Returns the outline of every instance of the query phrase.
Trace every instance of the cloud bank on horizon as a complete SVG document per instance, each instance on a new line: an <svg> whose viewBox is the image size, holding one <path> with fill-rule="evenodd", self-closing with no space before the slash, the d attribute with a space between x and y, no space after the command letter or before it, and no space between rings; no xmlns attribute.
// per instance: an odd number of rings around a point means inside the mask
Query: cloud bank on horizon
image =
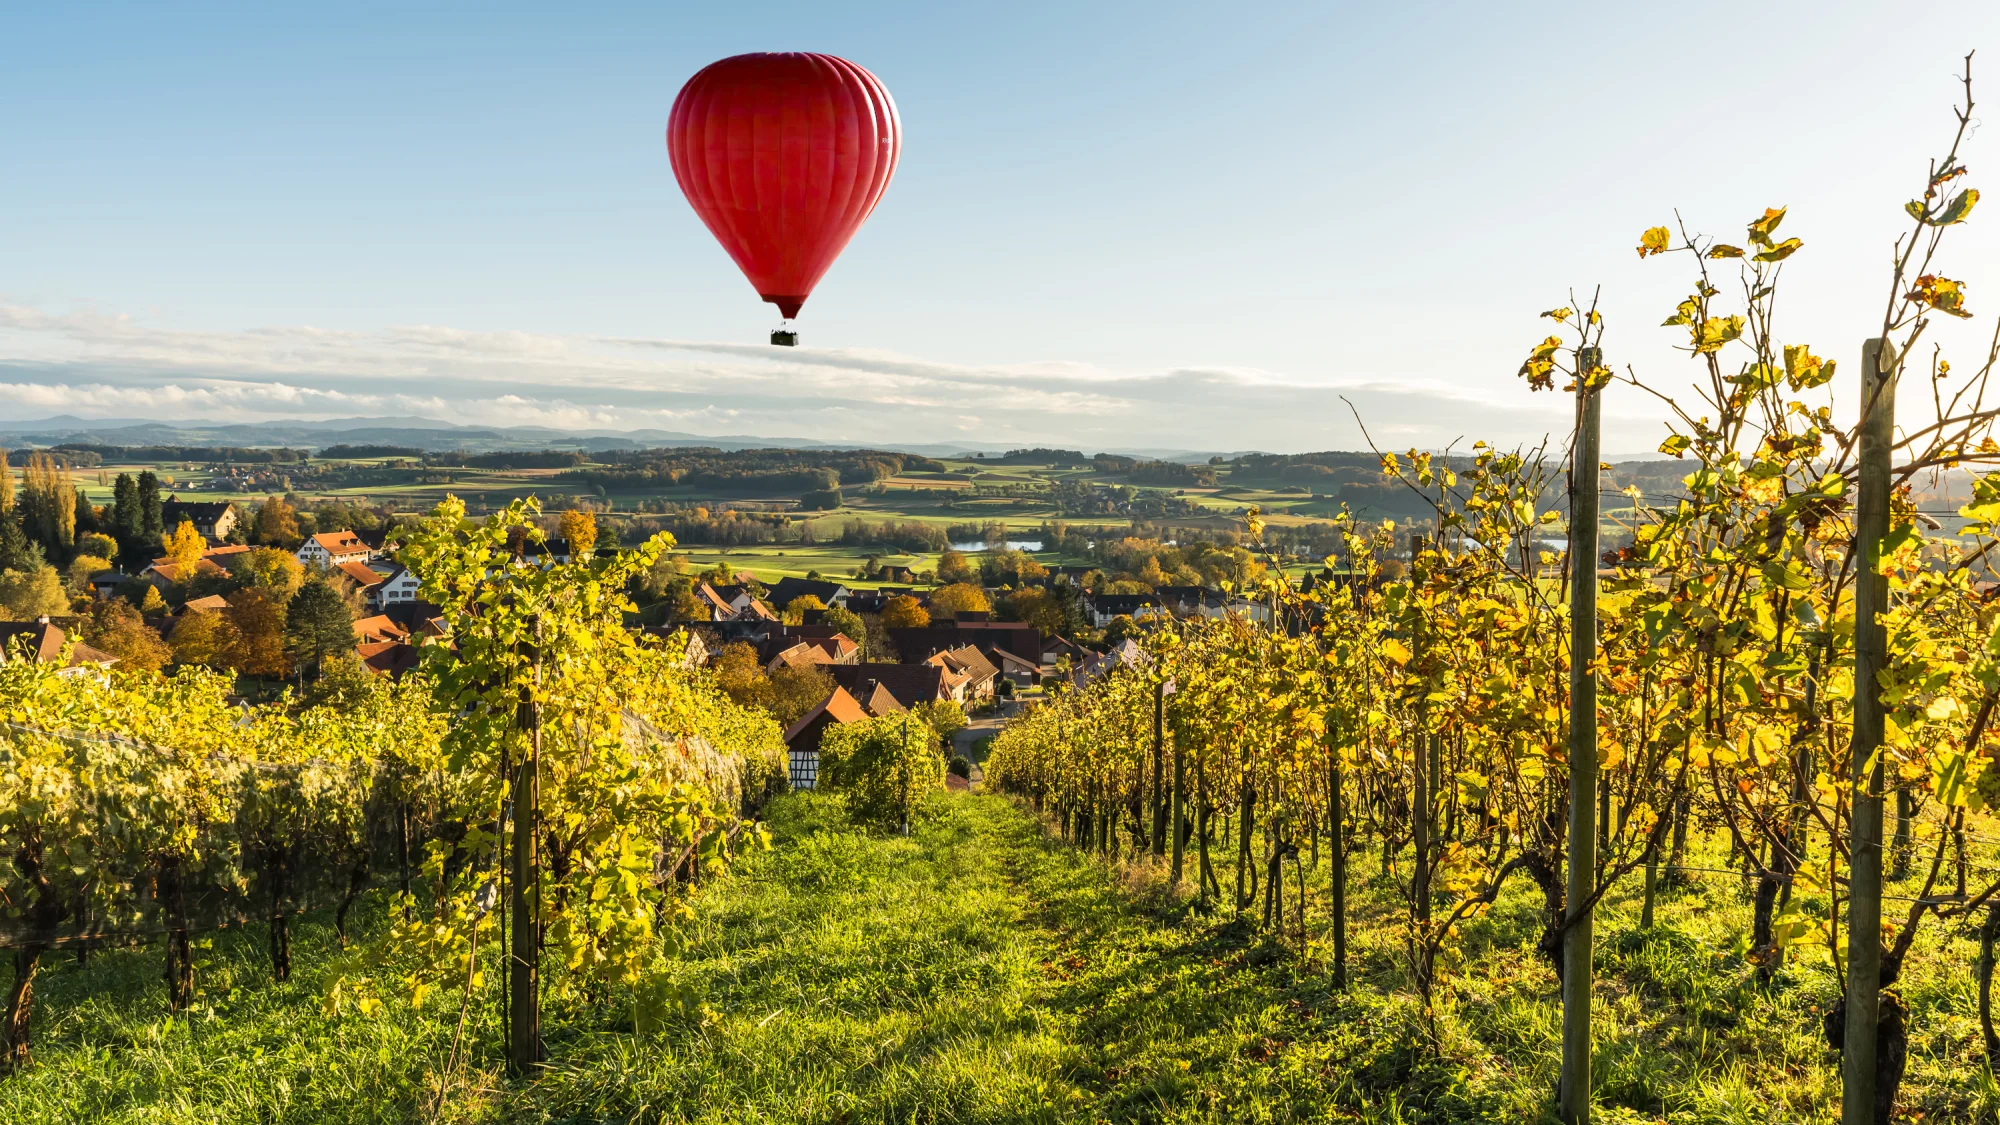
<svg viewBox="0 0 2000 1125"><path fill-rule="evenodd" d="M85 307L59 311L0 302L0 412L20 420L57 415L204 423L378 417L479 425L537 425L570 430L668 429L709 436L762 435L856 443L972 441L1062 447L1296 451L1366 447L1356 412L1377 445L1387 449L1434 448L1483 440L1502 446L1531 445L1569 429L1566 398L1521 392L1517 402L1488 401L1440 385L1364 378L1338 383L1310 383L1263 370L1190 366L1124 373L1073 361L970 367L861 349L786 349L708 341L467 331L424 325L363 332L296 326L231 331L171 329ZM1664 434L1660 414L1607 412L1607 449L1636 453L1654 447Z"/></svg>

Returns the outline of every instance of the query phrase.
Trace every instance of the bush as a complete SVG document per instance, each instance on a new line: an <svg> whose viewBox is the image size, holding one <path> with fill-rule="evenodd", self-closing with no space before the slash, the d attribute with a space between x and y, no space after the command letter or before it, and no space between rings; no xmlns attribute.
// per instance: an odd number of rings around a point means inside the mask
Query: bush
<svg viewBox="0 0 2000 1125"><path fill-rule="evenodd" d="M800 790L786 793L771 800L763 809L763 818L775 845L782 846L796 843L809 837L823 833L834 834L848 832L853 827L843 796L821 790Z"/></svg>
<svg viewBox="0 0 2000 1125"><path fill-rule="evenodd" d="M838 509L841 505L841 494L838 487L827 489L819 489L803 492L799 502L799 511L828 511Z"/></svg>
<svg viewBox="0 0 2000 1125"><path fill-rule="evenodd" d="M908 810L929 793L942 787L946 766L937 735L920 719L909 715L894 715L828 728L820 746L818 788L845 796L847 810L855 823L887 828L901 824Z"/></svg>
<svg viewBox="0 0 2000 1125"><path fill-rule="evenodd" d="M789 791L789 756L782 743L754 747L745 753L740 782L744 815L757 815L775 798Z"/></svg>

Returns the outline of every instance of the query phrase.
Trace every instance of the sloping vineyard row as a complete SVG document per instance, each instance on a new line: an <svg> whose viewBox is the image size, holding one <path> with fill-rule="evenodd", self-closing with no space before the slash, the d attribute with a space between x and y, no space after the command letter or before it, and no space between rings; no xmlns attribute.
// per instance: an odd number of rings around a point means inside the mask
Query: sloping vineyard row
<svg viewBox="0 0 2000 1125"><path fill-rule="evenodd" d="M470 988L502 947L479 942L511 922L506 903L527 902L535 951L551 951L540 990L637 983L657 953L653 926L685 898L679 891L758 835L738 814L783 778L783 746L772 720L739 707L667 651L642 644L622 626L624 580L664 546L545 568L519 565L508 541L529 529L534 506L519 503L478 525L447 504L407 546L450 625L450 643L428 646L421 670L358 701L307 707L234 704L228 679L196 668L171 677L80 675L28 660L0 662L0 920L0 944L11 950L14 972L0 1033L6 1070L29 1062L36 969L50 950L160 940L170 1007L183 1008L196 1000L196 934L253 920L268 926L273 973L283 980L292 970L287 920L302 909L332 905L344 948L328 976L328 1003L371 1010L392 995L419 1004L438 988ZM391 894L390 923L348 941L349 908L371 888Z"/></svg>
<svg viewBox="0 0 2000 1125"><path fill-rule="evenodd" d="M1382 457L1384 476L1425 496L1436 513L1423 537L1348 522L1336 579L1304 594L1277 583L1263 590L1278 628L1240 619L1167 622L1144 641L1147 658L1050 703L996 739L987 778L1052 815L1067 840L1105 850L1125 837L1193 884L1202 904L1250 914L1287 935L1317 926L1339 982L1346 976L1346 854L1360 837L1399 859L1410 981L1429 1007L1463 923L1492 908L1509 880L1528 880L1545 919L1538 947L1559 979L1565 942L1609 890L1630 880L1643 888L1645 928L1661 883L1687 868L1691 835L1719 836L1756 884L1745 946L1761 980L1802 956L1849 968L1848 923L1867 934L1882 910L1878 1006L1872 1085L1878 1118L1894 1100L1914 1019L1894 985L1914 942L1937 939L1939 918L1979 920L1987 952L1977 965L1985 1056L2000 1063L1988 996L2000 910L1989 805L2000 798L1993 713L2000 694L2000 635L1987 589L2000 489L1987 385L2000 339L1964 371L1923 346L1934 323L1967 316L1962 285L1937 272L1942 238L1973 209L1955 144L1926 174L1897 251L1881 335L1863 348L1865 411L1882 443L1834 415L1835 364L1778 335L1780 273L1803 241L1779 235L1783 208L1749 222L1743 247L1659 226L1644 232L1638 253L1686 263L1695 281L1666 322L1697 371L1693 390L1664 393L1601 360L1603 322L1593 299L1545 312L1561 332L1534 346L1520 373L1537 390L1567 376L1582 421L1604 394L1642 394L1668 408L1674 431L1661 451L1691 462L1679 498L1623 497L1624 547L1600 559L1538 549L1563 514L1537 509L1552 459L1477 446L1453 468L1425 453ZM1571 791L1572 567L1597 573L1596 639L1583 647L1583 682L1596 684L1596 783ZM1870 724L1856 730L1857 587L1880 592L1864 635L1880 635ZM1331 854L1330 910L1313 921L1283 875L1302 850ZM1883 896L1854 855L1875 863L1866 815L1887 801L1890 876L1913 870L1912 893ZM1888 535L1858 534L1869 447L1881 452ZM1969 473L1973 497L1949 532L1913 498ZM1924 415L1892 428L1898 382ZM1835 1050L1848 1032L1843 998L1825 1020ZM1569 465L1572 488L1597 489L1595 465ZM1213 875L1217 849L1233 854L1233 886ZM1571 824L1590 824L1593 848L1577 851Z"/></svg>

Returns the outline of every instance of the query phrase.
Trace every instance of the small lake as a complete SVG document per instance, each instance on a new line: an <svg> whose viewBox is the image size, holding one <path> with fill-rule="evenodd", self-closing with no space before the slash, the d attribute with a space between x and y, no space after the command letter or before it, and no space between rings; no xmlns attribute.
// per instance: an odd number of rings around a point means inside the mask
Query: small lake
<svg viewBox="0 0 2000 1125"><path fill-rule="evenodd" d="M1007 540L998 549L1032 552L1041 552L1045 546L1042 540ZM963 552L981 552L996 548L983 541L968 541L949 543L951 549Z"/></svg>

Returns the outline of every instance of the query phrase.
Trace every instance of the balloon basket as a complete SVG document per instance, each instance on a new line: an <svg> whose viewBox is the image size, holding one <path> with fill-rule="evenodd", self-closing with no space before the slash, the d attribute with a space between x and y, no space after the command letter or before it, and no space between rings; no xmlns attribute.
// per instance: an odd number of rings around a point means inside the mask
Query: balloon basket
<svg viewBox="0 0 2000 1125"><path fill-rule="evenodd" d="M774 329L770 335L770 343L775 346L798 346L798 333L792 330L784 329Z"/></svg>

